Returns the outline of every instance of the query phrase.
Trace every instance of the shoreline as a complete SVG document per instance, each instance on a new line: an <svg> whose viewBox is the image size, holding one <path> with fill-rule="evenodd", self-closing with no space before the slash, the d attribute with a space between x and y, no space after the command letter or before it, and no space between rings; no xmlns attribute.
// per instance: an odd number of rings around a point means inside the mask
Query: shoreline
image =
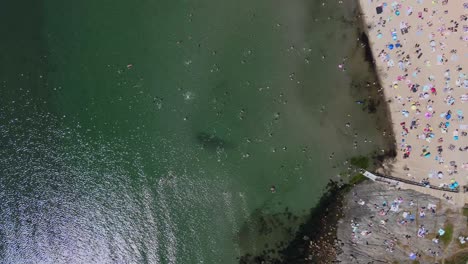
<svg viewBox="0 0 468 264"><path fill-rule="evenodd" d="M340 249L337 238L337 230L339 221L344 217L343 208L346 201L345 197L354 188L355 184L358 184L365 179L357 177L355 183L351 177L350 182L341 180L336 182L331 179L317 205L311 210L307 221L301 225L292 241L285 247L281 250L278 249L276 257L271 257L268 250L258 255L245 255L239 259L239 264L258 263L296 263L335 263ZM369 161L372 167L378 168L387 160L396 158L396 147L393 135L393 128L389 118L391 114L388 105L384 96L371 86L367 86L360 80L358 80L359 86L356 85L350 89L363 89L362 93L366 95L367 100L374 102L370 104L366 103L364 111L369 115L376 115L376 125L384 134L384 145L381 147L385 150L381 152L376 151L369 154ZM355 52L363 52L365 66L369 67L368 72L369 77L365 78L365 82L370 83L380 83L380 79L373 61L368 59L368 54L372 55L366 41L363 41L361 36L365 34L364 23L360 20L356 19L356 36L360 37L356 43ZM359 7L354 12L359 14ZM356 76L360 79L361 76Z"/></svg>
<svg viewBox="0 0 468 264"><path fill-rule="evenodd" d="M382 128L383 137L385 138L385 149L380 153L376 153L372 156L373 165L379 168L387 161L395 159L397 154L396 151L396 143L394 135L394 128L391 121L391 112L385 95L372 87L366 92L368 92L370 99L377 102L375 106L377 108L377 126ZM361 23L358 28L360 38L359 41L365 50L364 49L365 57L365 61L369 64L371 78L375 78L375 83L379 86L382 82L381 77L379 76L374 57L370 47L369 40L362 20L361 18ZM360 10L359 4L358 9Z"/></svg>

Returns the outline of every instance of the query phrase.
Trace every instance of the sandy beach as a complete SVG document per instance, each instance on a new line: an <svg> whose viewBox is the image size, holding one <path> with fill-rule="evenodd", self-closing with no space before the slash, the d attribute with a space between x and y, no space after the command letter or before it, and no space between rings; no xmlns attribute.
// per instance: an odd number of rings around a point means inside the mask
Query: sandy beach
<svg viewBox="0 0 468 264"><path fill-rule="evenodd" d="M467 77L468 63L468 1L458 0L404 0L396 1L374 0L360 0L369 41L381 83L380 89L389 103L397 150L397 157L385 165L385 172L394 176L424 183L452 188L459 186L461 193L448 195L438 191L415 187L420 191L443 198L454 204L464 205L466 196L463 192L463 186L467 184L468 172L468 119L464 118L468 111L468 81Z"/></svg>

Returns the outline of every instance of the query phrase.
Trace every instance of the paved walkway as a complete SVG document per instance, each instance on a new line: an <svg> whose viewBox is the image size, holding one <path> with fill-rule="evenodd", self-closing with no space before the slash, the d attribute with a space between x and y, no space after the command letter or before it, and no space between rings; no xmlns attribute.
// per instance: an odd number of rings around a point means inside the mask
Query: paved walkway
<svg viewBox="0 0 468 264"><path fill-rule="evenodd" d="M441 199L445 199L450 204L462 207L465 205L468 200L466 197L468 194L463 191L463 188L451 189L445 187L441 187L432 185L425 185L422 183L406 179L390 176L373 173L363 170L363 175L372 180L389 184L396 185L403 189L411 189L423 193L428 194Z"/></svg>

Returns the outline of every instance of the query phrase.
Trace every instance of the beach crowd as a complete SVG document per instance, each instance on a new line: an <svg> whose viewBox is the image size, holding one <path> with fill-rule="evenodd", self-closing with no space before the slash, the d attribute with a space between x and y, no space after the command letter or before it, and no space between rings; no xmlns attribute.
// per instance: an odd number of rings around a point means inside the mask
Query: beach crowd
<svg viewBox="0 0 468 264"><path fill-rule="evenodd" d="M468 20L468 3L461 0L403 0L399 1L375 0L363 0L361 3L368 27L370 43L386 98L390 104L390 109L397 145L398 157L393 170L396 176L433 184L443 187L456 188L467 183L468 169L468 121L464 118L468 110Z"/></svg>

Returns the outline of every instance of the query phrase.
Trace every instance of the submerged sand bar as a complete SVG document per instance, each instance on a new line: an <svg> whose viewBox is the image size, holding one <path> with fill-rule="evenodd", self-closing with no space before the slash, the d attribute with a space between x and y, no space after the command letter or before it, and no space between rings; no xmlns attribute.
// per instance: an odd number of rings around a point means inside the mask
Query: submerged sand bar
<svg viewBox="0 0 468 264"><path fill-rule="evenodd" d="M460 194L450 194L451 202L461 205L468 201L462 187L468 183L468 119L464 117L468 114L468 20L468 0L360 0L369 40L384 93L389 102L397 149L397 159L387 165L393 176L440 186L460 186ZM421 187L413 188L441 197L446 195L442 192Z"/></svg>

